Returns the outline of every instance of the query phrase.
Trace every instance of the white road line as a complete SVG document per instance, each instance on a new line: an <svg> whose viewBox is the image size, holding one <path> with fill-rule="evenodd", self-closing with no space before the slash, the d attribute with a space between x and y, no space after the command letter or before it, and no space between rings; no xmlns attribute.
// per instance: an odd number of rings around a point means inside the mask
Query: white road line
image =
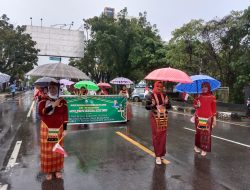
<svg viewBox="0 0 250 190"><path fill-rule="evenodd" d="M8 186L7 184L6 184L2 186L1 185L0 183L0 190L7 190Z"/></svg>
<svg viewBox="0 0 250 190"><path fill-rule="evenodd" d="M212 136L212 137L222 140L236 144L246 147L250 148L250 145L245 144L241 143L231 140L220 137L213 135ZM195 130L188 128L184 127L184 129L189 130L195 132Z"/></svg>
<svg viewBox="0 0 250 190"><path fill-rule="evenodd" d="M31 111L32 113L34 106L35 102L34 99L29 110L28 115L27 113L27 118L29 118L31 114Z"/></svg>
<svg viewBox="0 0 250 190"><path fill-rule="evenodd" d="M13 151L10 158L6 168L6 170L8 170L15 165L18 154L21 146L22 141L17 141Z"/></svg>

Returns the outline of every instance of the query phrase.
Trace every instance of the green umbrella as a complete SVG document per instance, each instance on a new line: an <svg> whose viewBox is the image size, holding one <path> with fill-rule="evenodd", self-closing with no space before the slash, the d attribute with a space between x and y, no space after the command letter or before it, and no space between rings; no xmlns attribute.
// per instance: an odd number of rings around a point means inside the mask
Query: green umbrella
<svg viewBox="0 0 250 190"><path fill-rule="evenodd" d="M74 86L75 88L80 89L83 87L87 89L88 90L93 91L97 91L99 89L98 85L91 81L81 81L77 82Z"/></svg>

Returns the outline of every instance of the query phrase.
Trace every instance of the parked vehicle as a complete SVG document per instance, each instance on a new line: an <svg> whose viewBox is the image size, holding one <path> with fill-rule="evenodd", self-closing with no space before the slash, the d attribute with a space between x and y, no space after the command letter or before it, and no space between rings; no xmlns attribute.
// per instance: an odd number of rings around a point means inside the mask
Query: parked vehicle
<svg viewBox="0 0 250 190"><path fill-rule="evenodd" d="M143 87L138 87L134 88L134 89L131 95L131 97L132 101L137 102L144 100L145 100L145 88Z"/></svg>

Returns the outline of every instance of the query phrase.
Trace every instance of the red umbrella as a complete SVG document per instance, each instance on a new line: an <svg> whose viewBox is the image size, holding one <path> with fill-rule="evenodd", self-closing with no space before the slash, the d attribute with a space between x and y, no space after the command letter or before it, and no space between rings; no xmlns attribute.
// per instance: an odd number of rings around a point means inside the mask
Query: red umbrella
<svg viewBox="0 0 250 190"><path fill-rule="evenodd" d="M112 88L110 84L108 83L103 83L101 82L97 84L99 87Z"/></svg>
<svg viewBox="0 0 250 190"><path fill-rule="evenodd" d="M165 68L157 69L148 74L145 78L145 80L151 80L168 81L174 82L187 83L192 83L192 81L190 77L184 72L180 70L172 68L168 67L170 68Z"/></svg>

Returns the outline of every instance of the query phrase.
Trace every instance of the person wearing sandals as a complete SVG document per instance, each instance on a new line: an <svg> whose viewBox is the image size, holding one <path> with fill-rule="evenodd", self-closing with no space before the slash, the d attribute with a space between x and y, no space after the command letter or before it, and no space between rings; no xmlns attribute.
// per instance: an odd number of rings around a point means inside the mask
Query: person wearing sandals
<svg viewBox="0 0 250 190"><path fill-rule="evenodd" d="M212 128L215 127L216 123L216 99L214 95L212 93L210 84L207 82L203 82L202 85L202 93L199 95L194 99L194 103L193 105L196 110L195 115L195 126L196 130L195 137L195 144L194 151L197 153L201 153L202 156L206 156L207 152L211 152L211 138Z"/></svg>
<svg viewBox="0 0 250 190"><path fill-rule="evenodd" d="M168 114L167 109L171 108L170 102L167 95L163 92L163 83L160 81L156 81L154 85L153 93L149 96L147 97L146 102L146 106L145 106L147 110L151 110L150 117L150 121L152 132L152 138L154 150L156 158L155 162L157 163L155 164L162 164L162 157L165 156L166 152L166 138L168 122Z"/></svg>
<svg viewBox="0 0 250 190"><path fill-rule="evenodd" d="M47 180L51 180L53 172L57 178L62 178L61 170L63 169L64 163L64 156L52 151L54 145L60 140L60 145L63 147L63 140L61 140L66 134L67 125L68 117L68 110L66 101L63 99L58 97L59 95L59 83L51 82L48 87L48 97L40 101L38 109L41 118L40 137L40 145L41 171L44 173Z"/></svg>

